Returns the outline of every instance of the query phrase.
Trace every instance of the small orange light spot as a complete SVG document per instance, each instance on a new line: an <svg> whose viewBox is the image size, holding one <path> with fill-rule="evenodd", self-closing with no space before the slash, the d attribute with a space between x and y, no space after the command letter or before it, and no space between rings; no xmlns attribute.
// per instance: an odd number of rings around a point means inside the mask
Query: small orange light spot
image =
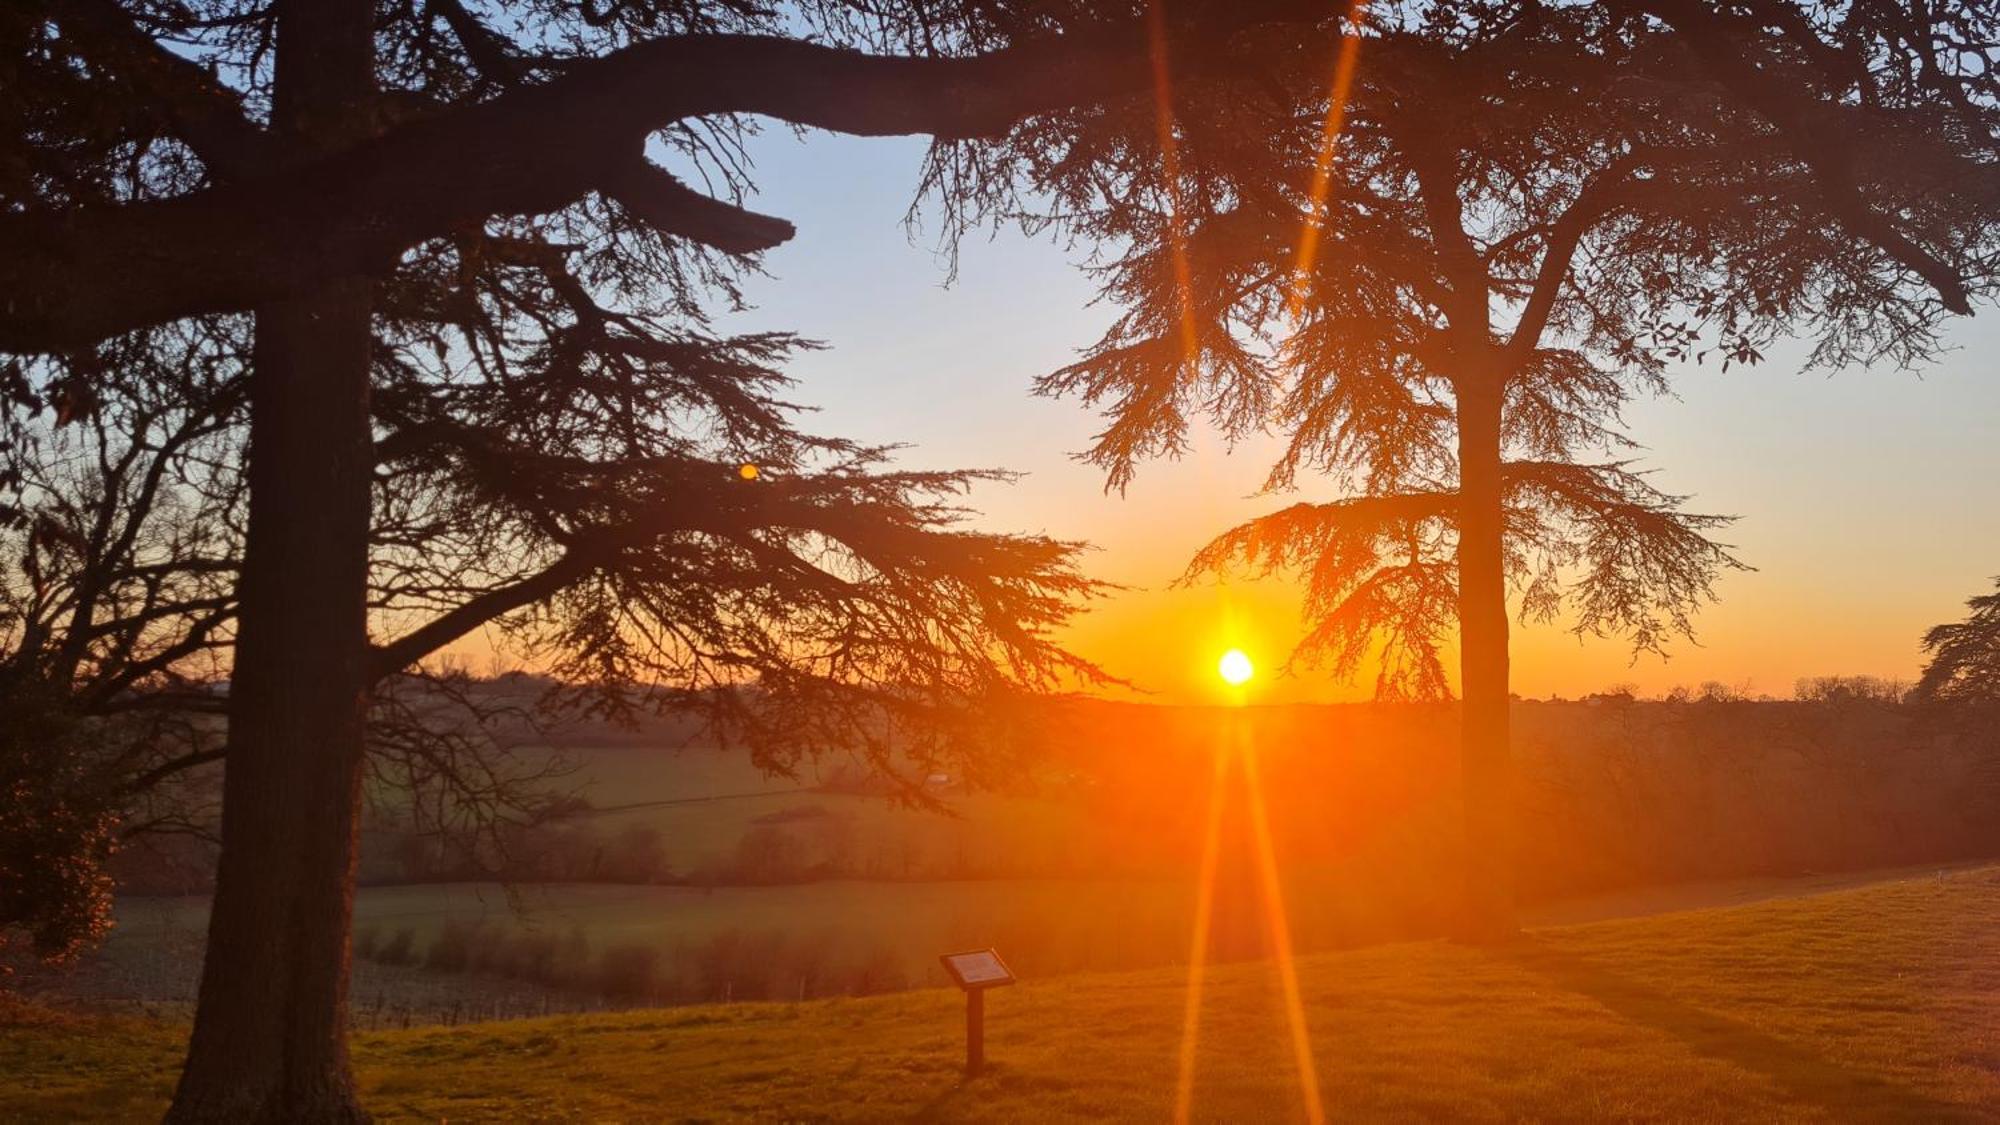
<svg viewBox="0 0 2000 1125"><path fill-rule="evenodd" d="M756 465L746 462L739 467L738 474L740 478L746 481L757 480L761 472Z"/></svg>

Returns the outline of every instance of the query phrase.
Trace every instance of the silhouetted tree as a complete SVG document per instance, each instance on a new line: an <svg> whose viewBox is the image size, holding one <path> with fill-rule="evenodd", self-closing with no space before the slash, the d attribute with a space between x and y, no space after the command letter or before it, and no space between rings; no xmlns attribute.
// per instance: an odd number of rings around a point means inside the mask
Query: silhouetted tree
<svg viewBox="0 0 2000 1125"><path fill-rule="evenodd" d="M788 238L790 225L688 187L655 159L741 195L744 113L860 133L994 134L1022 116L1145 82L1145 42L1131 11L1056 16L963 4L761 6L680 2L378 5L361 0L197 1L38 0L0 13L9 72L0 108L0 348L37 358L7 368L10 404L87 418L103 393L99 374L193 338L217 341L246 375L230 459L248 455L227 572L228 715L221 864L194 1033L173 1118L357 1119L343 1043L348 924L371 687L473 629L497 621L610 710L698 700L772 766L806 746L847 746L876 764L934 756L977 735L966 705L1082 667L1045 638L1086 584L1070 570L1067 544L958 530L953 499L975 476L885 472L880 452L795 433L770 393L790 339L714 337L701 311L732 296L737 260ZM1257 8L1217 4L1200 44L1219 59Z"/></svg>
<svg viewBox="0 0 2000 1125"><path fill-rule="evenodd" d="M1287 491L1308 480L1342 498L1292 506L1222 535L1193 560L1189 577L1237 564L1302 571L1310 629L1295 656L1350 673L1373 655L1385 698L1438 698L1448 691L1442 649L1456 625L1462 705L1469 934L1513 928L1508 697L1509 598L1524 619L1567 618L1578 631L1623 634L1644 651L1683 631L1719 570L1739 564L1707 536L1723 520L1689 512L1635 469L1617 419L1633 394L1662 391L1672 361L1756 362L1780 334L1812 334L1815 364L1921 361L1933 352L1938 319L1992 288L1994 91L1973 59L1995 43L1994 14L1811 5L1570 5L1445 3L1356 7L1351 56L1330 56L1322 39L1269 38L1270 60L1253 75L1174 75L1166 44L1155 97L1047 119L1002 143L943 149L932 168L939 182L989 184L975 215L1026 215L1097 246L1104 295L1125 312L1100 342L1040 386L1106 407L1110 420L1089 454L1121 489L1144 458L1183 452L1192 418L1207 417L1232 440L1274 426L1289 439L1268 486Z"/></svg>
<svg viewBox="0 0 2000 1125"><path fill-rule="evenodd" d="M1938 625L1926 633L1922 646L1930 658L1911 696L1924 701L2000 701L2000 592L1968 598L1968 615L1963 621Z"/></svg>

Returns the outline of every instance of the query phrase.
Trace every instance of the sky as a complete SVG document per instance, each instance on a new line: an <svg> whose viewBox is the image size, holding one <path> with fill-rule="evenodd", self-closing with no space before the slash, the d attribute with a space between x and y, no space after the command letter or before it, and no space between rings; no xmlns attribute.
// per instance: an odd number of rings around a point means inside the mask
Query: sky
<svg viewBox="0 0 2000 1125"><path fill-rule="evenodd" d="M982 527L1090 541L1086 572L1124 588L1080 617L1063 640L1133 685L1132 697L1172 703L1213 700L1217 656L1233 644L1274 670L1303 631L1294 590L1282 579L1172 586L1190 556L1215 533L1279 506L1337 495L1305 478L1296 494L1257 495L1276 444L1271 438L1230 447L1205 435L1185 459L1147 464L1125 495L1105 494L1103 471L1075 460L1101 422L1078 401L1034 398L1030 383L1097 339L1116 311L1096 304L1078 252L1009 231L963 244L956 281L938 250L936 223L912 233L903 222L916 189L923 142L769 130L751 145L760 192L749 205L797 223L797 238L766 254L766 274L747 287L752 309L720 318L720 330L790 329L830 345L793 361L794 399L818 409L806 428L859 441L907 444L900 463L921 468L1005 468L1026 474L1017 484L983 487L971 498ZM1725 574L1696 623L1697 639L1636 659L1622 640L1577 639L1559 624L1515 627L1513 688L1524 697L1575 696L1626 683L1648 694L1709 681L1786 697L1799 677L1841 673L1915 678L1927 627L1963 616L1963 602L2000 576L2000 530L1989 488L2000 476L2000 381L1993 372L2000 308L1953 327L1950 355L1918 373L1887 368L1802 373L1803 349L1783 347L1755 368L1688 365L1674 374L1672 396L1637 402L1626 420L1657 486L1692 497L1689 508L1739 517L1721 536L1755 572ZM1372 687L1307 670L1290 677L1259 676L1257 698L1267 702L1366 699Z"/></svg>

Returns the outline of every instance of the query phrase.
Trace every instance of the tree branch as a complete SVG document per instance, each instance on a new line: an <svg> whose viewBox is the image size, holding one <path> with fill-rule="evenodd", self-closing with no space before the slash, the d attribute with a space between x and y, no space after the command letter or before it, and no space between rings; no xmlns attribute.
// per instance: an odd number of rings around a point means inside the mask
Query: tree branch
<svg viewBox="0 0 2000 1125"><path fill-rule="evenodd" d="M855 135L992 136L1026 117L1148 87L1150 75L1144 29L1136 22L960 58L883 57L772 36L684 35L653 40L571 66L558 78L404 124L323 160L167 200L0 216L0 351L30 352L74 349L115 334L187 316L248 309L332 277L386 274L408 247L491 216L545 213L566 206L618 172L651 132L683 118L748 113ZM1251 18L1236 10L1228 27L1184 26L1185 56L1221 60L1231 31ZM1256 15L1325 16L1295 0L1272 0L1249 8ZM698 210L694 225L715 224L715 212Z"/></svg>
<svg viewBox="0 0 2000 1125"><path fill-rule="evenodd" d="M1615 160L1587 183L1550 229L1534 286L1506 346L1510 364L1519 365L1539 344L1580 244L1595 223L1618 205L1619 196L1640 160L1635 154Z"/></svg>
<svg viewBox="0 0 2000 1125"><path fill-rule="evenodd" d="M375 646L370 656L370 679L380 680L397 673L491 620L554 595L598 565L604 552L580 546L569 549L551 565L526 578L485 591L387 644Z"/></svg>
<svg viewBox="0 0 2000 1125"><path fill-rule="evenodd" d="M66 37L91 62L141 94L142 100L164 112L177 136L200 158L217 181L241 177L268 167L273 152L265 132L245 115L239 98L193 61L167 50L137 26L114 0L58 0L49 10Z"/></svg>
<svg viewBox="0 0 2000 1125"><path fill-rule="evenodd" d="M694 191L668 172L639 157L611 169L599 183L599 189L645 223L662 232L681 236L731 254L746 255L770 249L793 238L797 228L787 220L754 212Z"/></svg>
<svg viewBox="0 0 2000 1125"><path fill-rule="evenodd" d="M1674 29L1719 84L1770 122L1799 159L1810 169L1830 212L1855 235L1871 243L1930 284L1948 310L1963 315L1971 312L1967 291L1959 272L1900 231L1892 219L1869 204L1856 182L1850 150L1852 142L1841 131L1829 127L1822 109L1758 66L1741 51L1714 14L1693 0L1645 0L1644 6Z"/></svg>

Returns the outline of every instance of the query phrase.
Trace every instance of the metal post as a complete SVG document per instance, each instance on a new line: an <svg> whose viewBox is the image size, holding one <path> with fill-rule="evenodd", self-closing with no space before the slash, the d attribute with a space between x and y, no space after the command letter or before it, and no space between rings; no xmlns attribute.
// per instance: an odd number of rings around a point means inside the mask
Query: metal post
<svg viewBox="0 0 2000 1125"><path fill-rule="evenodd" d="M975 1076L983 1069L984 1062L983 1025L983 1003L984 989L974 988L966 991L967 1002L966 1013L966 1072L968 1077Z"/></svg>

